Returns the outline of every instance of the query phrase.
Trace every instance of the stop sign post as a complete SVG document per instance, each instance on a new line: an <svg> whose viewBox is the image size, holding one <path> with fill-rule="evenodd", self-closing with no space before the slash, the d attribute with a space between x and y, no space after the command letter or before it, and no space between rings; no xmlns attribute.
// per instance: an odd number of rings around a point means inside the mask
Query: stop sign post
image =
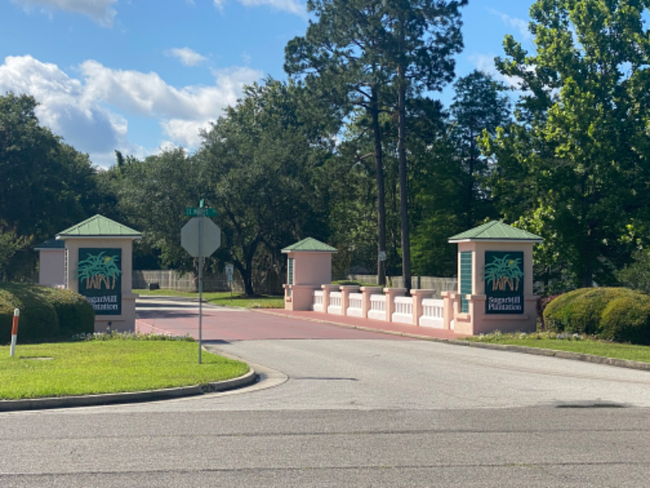
<svg viewBox="0 0 650 488"><path fill-rule="evenodd" d="M199 364L201 364L202 334L202 302L203 280L203 259L210 256L220 247L221 241L221 232L219 227L210 219L204 216L217 214L213 209L204 209L202 207L198 209L188 209L191 210L199 210L195 213L189 213L186 208L186 214L200 215L191 219L181 230L181 244L183 248L187 250L190 255L198 258L199 282ZM206 210L213 210L212 212L206 212Z"/></svg>

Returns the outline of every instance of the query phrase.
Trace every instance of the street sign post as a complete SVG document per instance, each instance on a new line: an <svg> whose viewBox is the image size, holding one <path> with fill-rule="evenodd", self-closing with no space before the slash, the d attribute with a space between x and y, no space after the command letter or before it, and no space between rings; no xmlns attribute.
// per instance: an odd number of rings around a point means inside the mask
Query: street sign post
<svg viewBox="0 0 650 488"><path fill-rule="evenodd" d="M232 299L232 286L234 270L234 265L232 264L226 264L225 269L230 290L231 296Z"/></svg>
<svg viewBox="0 0 650 488"><path fill-rule="evenodd" d="M197 208L187 207L185 210L185 215L195 217L203 216L208 217L216 217L217 213L215 209L211 208Z"/></svg>
<svg viewBox="0 0 650 488"><path fill-rule="evenodd" d="M203 259L210 256L220 247L221 241L221 233L219 228L212 220L204 218L208 215L203 211L212 210L216 216L214 209L199 208L195 209L189 208L185 210L187 215L188 210L198 210L198 217L192 218L181 230L181 245L192 257L198 257L199 285L199 364L201 364L202 332L202 302L203 280Z"/></svg>

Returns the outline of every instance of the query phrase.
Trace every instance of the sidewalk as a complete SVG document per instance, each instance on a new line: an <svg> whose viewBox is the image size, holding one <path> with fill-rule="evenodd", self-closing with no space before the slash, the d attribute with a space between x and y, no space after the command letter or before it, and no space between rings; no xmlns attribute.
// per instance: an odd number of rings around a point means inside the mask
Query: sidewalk
<svg viewBox="0 0 650 488"><path fill-rule="evenodd" d="M417 338L428 338L452 340L467 337L466 335L456 334L451 330L447 330L428 327L423 327L399 323L353 317L309 311L292 311L281 309L253 309L254 312L269 314L290 318L330 324L356 329Z"/></svg>

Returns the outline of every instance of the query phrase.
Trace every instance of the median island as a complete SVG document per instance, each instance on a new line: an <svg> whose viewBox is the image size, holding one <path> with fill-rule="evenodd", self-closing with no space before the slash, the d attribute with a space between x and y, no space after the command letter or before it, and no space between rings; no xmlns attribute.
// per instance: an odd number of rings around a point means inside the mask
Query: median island
<svg viewBox="0 0 650 488"><path fill-rule="evenodd" d="M188 337L148 336L127 333L123 334L113 333L109 334L90 334L77 337L75 342L18 345L15 357L10 357L9 347L0 347L0 400L10 400L104 394L154 390L195 385L204 385L244 376L249 370L248 364L222 357L203 351L202 364L198 364L198 343Z"/></svg>

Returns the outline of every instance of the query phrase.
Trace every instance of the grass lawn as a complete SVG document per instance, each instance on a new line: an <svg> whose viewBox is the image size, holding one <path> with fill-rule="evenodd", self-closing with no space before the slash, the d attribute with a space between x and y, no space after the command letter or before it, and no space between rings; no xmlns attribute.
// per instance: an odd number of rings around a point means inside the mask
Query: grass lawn
<svg viewBox="0 0 650 488"><path fill-rule="evenodd" d="M202 365L198 365L198 343L185 341L169 341L107 340L66 343L57 343L17 346L15 358L9 357L9 346L0 347L0 396L1 400L137 391L202 384L238 377L246 373L250 368L244 363L215 355L202 351ZM26 359L30 357L49 357L54 359L47 360Z"/></svg>
<svg viewBox="0 0 650 488"><path fill-rule="evenodd" d="M516 334L492 334L484 336L472 337L464 339L470 341L523 346L548 349L567 351L583 354L644 362L650 363L650 346L645 346L615 343L586 338L578 340L559 339L548 333L526 335L523 339Z"/></svg>
<svg viewBox="0 0 650 488"><path fill-rule="evenodd" d="M203 299L215 305L230 306L248 308L284 308L284 296L278 296L262 295L258 297L252 298L241 296L236 293L231 294L230 292L203 292ZM185 292L165 289L155 290L147 290L137 289L132 291L141 295L173 296L185 297L189 297L198 299L198 293Z"/></svg>

